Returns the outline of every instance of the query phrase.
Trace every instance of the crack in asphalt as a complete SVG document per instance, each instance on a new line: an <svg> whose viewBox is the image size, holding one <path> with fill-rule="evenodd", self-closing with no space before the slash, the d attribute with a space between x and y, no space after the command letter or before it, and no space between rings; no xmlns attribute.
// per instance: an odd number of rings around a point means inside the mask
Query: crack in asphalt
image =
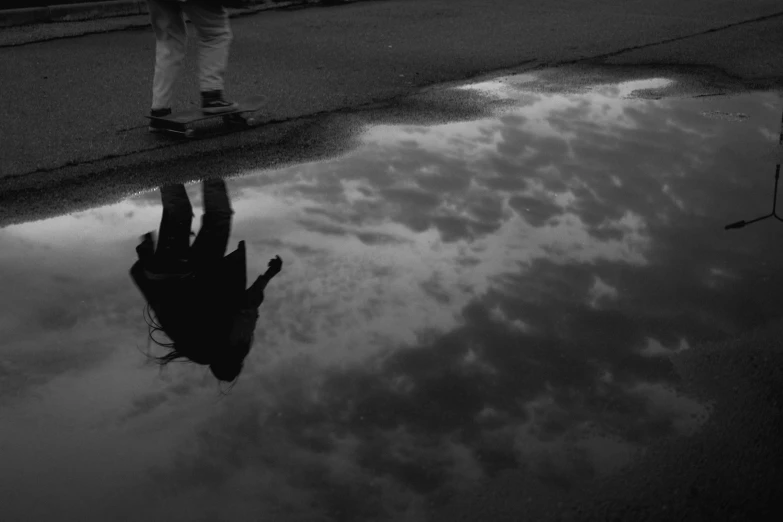
<svg viewBox="0 0 783 522"><path fill-rule="evenodd" d="M688 35L666 39L657 42L628 47L615 51L594 56L588 59L594 60L612 57L628 52L690 39L708 34L714 33L745 25L762 22L777 18L783 17L783 10L776 13L739 22L735 22ZM585 60L585 58L581 58L570 62L565 62L562 64L568 64L577 63Z"/></svg>
<svg viewBox="0 0 783 522"><path fill-rule="evenodd" d="M33 40L14 43L0 43L0 49L14 48L29 45L54 41L72 38L76 38L100 34L104 34L128 30L142 28L149 25L149 21L145 19L144 23L139 22L135 22L122 26L90 30L75 34L70 34L48 37L41 38Z"/></svg>

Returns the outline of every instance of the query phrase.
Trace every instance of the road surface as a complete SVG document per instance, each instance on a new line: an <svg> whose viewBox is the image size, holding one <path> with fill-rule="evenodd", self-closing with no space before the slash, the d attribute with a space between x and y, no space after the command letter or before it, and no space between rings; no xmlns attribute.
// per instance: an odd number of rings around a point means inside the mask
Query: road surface
<svg viewBox="0 0 783 522"><path fill-rule="evenodd" d="M233 19L234 36L227 90L230 97L239 98L262 93L269 96L268 125L254 132L184 144L149 137L144 117L149 107L154 41L148 27L0 47L0 80L5 98L0 110L0 223L12 222L22 206L29 212L58 212L81 208L147 188L179 169L186 178L199 177L184 158L220 156L223 173L232 173L231 159L242 156L241 149L264 147L265 155L254 160L259 167L274 161L304 159L313 154L312 141L322 142L322 126L310 117L387 101L429 86L508 70L521 71L580 61L616 64L664 64L715 67L731 76L768 84L783 78L783 9L776 0L717 0L696 2L629 0L525 0L388 0L356 3L338 7L272 11ZM192 59L179 88L179 109L197 103ZM85 23L83 33L116 26L116 20ZM59 29L55 26L30 30L43 41ZM133 169L134 176L111 177L125 167ZM53 193L72 195L51 200ZM290 134L310 136L302 141ZM166 171L155 173L163 161Z"/></svg>

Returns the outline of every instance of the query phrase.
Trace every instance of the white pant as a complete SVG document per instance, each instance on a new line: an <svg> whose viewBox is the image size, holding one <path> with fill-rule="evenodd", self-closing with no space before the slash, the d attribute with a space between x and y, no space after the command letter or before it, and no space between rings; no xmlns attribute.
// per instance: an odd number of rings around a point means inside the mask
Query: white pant
<svg viewBox="0 0 783 522"><path fill-rule="evenodd" d="M198 35L199 82L201 91L223 90L223 76L227 63L232 34L226 9L218 3L201 0L189 0L184 2L168 0L148 0L151 23L156 37L156 59L153 86L152 110L171 107L174 86L179 75L186 52L187 33L184 15L191 21Z"/></svg>

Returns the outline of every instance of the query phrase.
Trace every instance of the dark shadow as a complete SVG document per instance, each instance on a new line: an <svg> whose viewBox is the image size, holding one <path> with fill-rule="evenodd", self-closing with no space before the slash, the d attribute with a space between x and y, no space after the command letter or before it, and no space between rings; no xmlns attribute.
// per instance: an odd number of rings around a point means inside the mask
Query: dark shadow
<svg viewBox="0 0 783 522"><path fill-rule="evenodd" d="M760 221L773 217L779 221L783 222L783 218L778 215L776 210L778 189L780 173L780 156L778 158L775 170L774 180L773 201L771 213L749 220L750 221L741 220L725 226L725 230L741 228L754 223ZM783 145L783 115L781 121L781 129L780 131L778 145Z"/></svg>
<svg viewBox="0 0 783 522"><path fill-rule="evenodd" d="M264 290L269 282L283 267L279 255L269 261L267 270L247 289L245 243L241 240L237 249L225 256L230 234L233 213L224 180L211 178L202 183L204 210L200 231L191 245L193 211L184 186L179 184L160 187L163 209L157 245L153 232L146 233L137 247L138 260L129 271L133 280L147 301L146 316L150 338L157 344L170 350L167 354L155 359L163 365L178 359L208 366L217 380L231 382L238 377L252 345L259 307L264 299ZM155 338L155 332L163 332L171 342L161 342Z"/></svg>

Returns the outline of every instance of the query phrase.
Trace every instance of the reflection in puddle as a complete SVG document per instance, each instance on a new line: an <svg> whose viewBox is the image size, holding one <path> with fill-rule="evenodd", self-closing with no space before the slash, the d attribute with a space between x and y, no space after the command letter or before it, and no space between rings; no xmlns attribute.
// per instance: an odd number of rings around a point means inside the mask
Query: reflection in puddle
<svg viewBox="0 0 783 522"><path fill-rule="evenodd" d="M0 490L19 492L2 503L32 521L64 513L86 520L116 518L119 510L141 517L247 519L247 513L276 520L420 520L432 509L504 470L516 470L552 490L567 490L620 467L653 442L693 433L708 417L709 407L681 394L669 358L696 343L736 334L779 315L782 306L768 289L780 286L781 250L773 248L774 226L759 225L730 236L722 225L767 203L771 148L778 135L780 100L773 92L693 99L660 97L672 81L658 79L564 90L529 75L470 87L516 103L494 118L432 126L380 126L367 129L359 150L332 161L251 174L227 182L235 213L229 249L245 241L248 274L264 274L267 260L278 253L287 263L260 310L254 346L229 397L221 397L210 371L194 365L170 365L160 373L138 352L146 347L145 303L128 277L139 235L157 228L161 212L159 193L143 194L117 204L64 217L8 227L0 231L3 348L0 369L3 448L13 447L0 476ZM197 184L186 188L198 216L202 205ZM38 492L57 490L46 503L37 502Z"/></svg>
<svg viewBox="0 0 783 522"><path fill-rule="evenodd" d="M146 233L136 248L138 259L130 271L132 279L146 300L145 319L149 327L149 339L168 351L155 359L162 365L181 360L208 366L215 378L222 382L234 383L238 379L253 343L259 307L264 302L264 291L270 281L282 270L282 261L278 255L270 259L267 270L247 286L245 241L240 241L237 249L226 255L230 235L233 212L224 179L209 179L202 182L204 209L199 234L192 233L193 212L185 187L180 184L160 187L162 214L158 237L152 232ZM161 341L155 338L155 333L163 333L169 340Z"/></svg>

